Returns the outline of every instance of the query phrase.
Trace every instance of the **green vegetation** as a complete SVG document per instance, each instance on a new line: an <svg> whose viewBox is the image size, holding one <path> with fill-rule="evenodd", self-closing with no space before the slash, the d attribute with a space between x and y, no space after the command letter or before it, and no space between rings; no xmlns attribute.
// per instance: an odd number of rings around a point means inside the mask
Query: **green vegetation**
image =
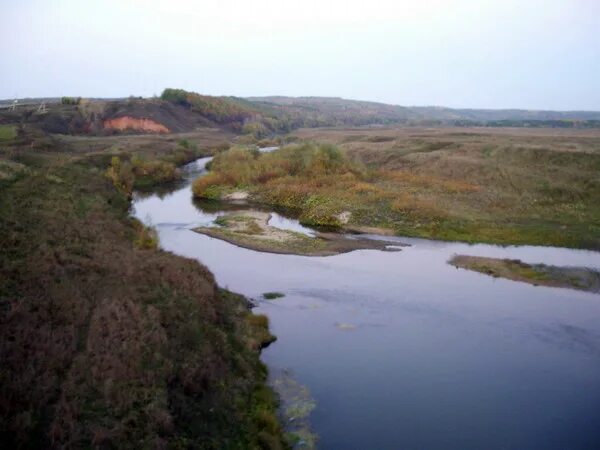
<svg viewBox="0 0 600 450"><path fill-rule="evenodd" d="M241 214L239 215L224 215L217 217L214 223L222 227L233 229L237 232L248 235L262 235L263 229L257 222L256 218L252 216L248 216Z"/></svg>
<svg viewBox="0 0 600 450"><path fill-rule="evenodd" d="M61 98L61 104L66 105L79 105L81 102L81 97L66 97L66 96Z"/></svg>
<svg viewBox="0 0 600 450"><path fill-rule="evenodd" d="M158 235L155 229L151 227L146 226L141 222L135 219L132 219L132 223L134 228L136 232L136 236L133 242L137 249L150 249L157 250L159 245L159 240Z"/></svg>
<svg viewBox="0 0 600 450"><path fill-rule="evenodd" d="M25 125L50 133L78 135L132 134L132 129L116 130L110 126L106 129L106 121L123 117L140 118L153 118L155 131L164 130L159 124L172 132L193 132L205 127L218 127L245 134L237 138L238 143L252 143L258 140L272 139L276 136L303 128L379 125L445 126L512 127L540 127L556 129L600 129L600 112L505 111L407 107L334 98L310 97L293 98L283 97L246 98L204 95L179 89L165 89L160 99L135 97L112 100L63 97L60 102L48 102L46 114L35 114L35 107L31 105L22 105L27 110L16 112L6 109L0 110L0 123ZM368 136L376 141L382 137Z"/></svg>
<svg viewBox="0 0 600 450"><path fill-rule="evenodd" d="M518 127L577 128L600 128L600 112L557 112L526 110L492 110L458 109L434 107L409 107L372 102L351 100L333 97L249 97L255 107L264 109L277 118L285 118L291 129L301 128L322 127L358 126L374 124L395 124L432 127L447 126Z"/></svg>
<svg viewBox="0 0 600 450"><path fill-rule="evenodd" d="M519 131L485 132L481 130L458 133L451 130L390 129L362 130L305 130L297 133L297 137L325 142L318 144L295 144L270 153L261 154L242 148L235 148L216 156L208 175L195 181L193 191L197 197L222 198L234 191L245 190L254 201L296 209L303 224L341 227L357 230L390 230L399 235L451 240L505 244L529 244L592 248L600 248L600 178L600 138L595 134L566 134L555 137L544 131L529 135Z"/></svg>
<svg viewBox="0 0 600 450"><path fill-rule="evenodd" d="M259 350L267 346L276 341L276 337L269 332L269 321L267 316L263 315L258 315L252 314L247 316L248 322L252 328L254 339L252 342L251 347Z"/></svg>
<svg viewBox="0 0 600 450"><path fill-rule="evenodd" d="M182 172L176 167L199 157L202 153L197 148L184 141L178 148L170 152L165 152L158 157L152 156L150 160L144 155L121 152L111 158L111 162L106 172L106 176L113 181L114 185L123 192L129 195L136 189L145 189L179 180Z"/></svg>
<svg viewBox="0 0 600 450"><path fill-rule="evenodd" d="M531 284L544 286L569 288L594 292L600 292L600 272L586 268L562 267L539 264L528 264L519 260L509 259L502 259L462 255L456 255L448 263L457 267L475 271L495 277L499 277Z"/></svg>
<svg viewBox="0 0 600 450"><path fill-rule="evenodd" d="M160 99L170 102L189 108L193 112L201 115L219 124L227 125L235 130L255 135L257 138L266 135L268 131L266 124L269 119L261 116L261 112L249 102L235 97L218 97L203 95L178 89L171 89L167 88L163 92Z"/></svg>
<svg viewBox="0 0 600 450"><path fill-rule="evenodd" d="M349 184L357 183L365 177L363 165L349 162L333 145L292 145L271 153L261 153L243 148L233 148L216 156L212 162L209 174L194 181L193 190L195 196L216 199L236 190L247 190L262 202L296 209L301 211L300 221L305 224L335 226L342 225L339 216L344 210L344 204L332 196L321 191L327 188L343 191Z"/></svg>
<svg viewBox="0 0 600 450"><path fill-rule="evenodd" d="M461 114L458 110L452 110L408 108L400 106L335 98L303 97L299 98L277 97L249 98L208 96L179 89L164 89L161 99L184 107L219 124L224 125L258 139L278 133L285 133L301 128L348 126L358 126L374 124L406 124L410 123L443 124L453 124ZM470 111L465 117L473 117L474 113ZM486 120L474 123L486 124ZM586 121L576 122L583 125ZM472 122L469 118L464 122Z"/></svg>
<svg viewBox="0 0 600 450"><path fill-rule="evenodd" d="M309 450L315 449L317 444L318 436L311 430L310 415L316 406L316 402L307 387L297 382L288 371L283 371L275 374L272 378L271 383L276 391L280 395L281 405L280 409L283 421L286 425L285 428L287 440L292 448L303 448Z"/></svg>
<svg viewBox="0 0 600 450"><path fill-rule="evenodd" d="M268 300L272 300L284 297L286 295L280 292L267 292L262 294L263 298Z"/></svg>
<svg viewBox="0 0 600 450"><path fill-rule="evenodd" d="M156 233L129 217L128 193L114 187L112 180L103 176L109 166L119 175L125 160L134 167L132 154L142 153L146 164L154 163L150 153L140 149L120 150L117 164L110 152L78 152L67 144L44 151L35 144L0 149L1 168L10 167L12 176L0 179L0 373L0 448L119 448L276 449L287 448L275 414L277 401L266 385L266 368L259 360L258 350L272 340L266 318L250 314L246 299L218 288L211 273L199 263L157 249ZM119 183L128 184L119 176Z"/></svg>
<svg viewBox="0 0 600 450"><path fill-rule="evenodd" d="M14 161L0 160L0 189L4 183L8 184L17 177L22 175L28 170L26 165Z"/></svg>
<svg viewBox="0 0 600 450"><path fill-rule="evenodd" d="M12 125L0 125L0 142L6 141L10 141L16 138L17 137L17 133L16 126Z"/></svg>

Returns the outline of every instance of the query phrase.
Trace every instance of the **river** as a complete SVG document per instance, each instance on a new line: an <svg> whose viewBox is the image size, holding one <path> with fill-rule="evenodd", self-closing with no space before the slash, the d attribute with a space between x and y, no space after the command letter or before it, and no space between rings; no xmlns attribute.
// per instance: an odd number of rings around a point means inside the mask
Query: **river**
<svg viewBox="0 0 600 450"><path fill-rule="evenodd" d="M330 257L308 257L255 252L191 231L194 226L212 224L220 208L192 201L190 181L202 172L210 158L203 158L185 167L187 179L179 188L167 193L134 196L133 215L157 229L163 249L200 261L213 272L219 285L257 300L257 311L268 315L277 341L262 352L262 358L274 373L283 370L308 388L317 405L310 415L311 426L319 437L318 449L599 449L600 443L600 295L566 289L533 286L454 268L445 262L454 254L518 258L526 262L600 268L600 252L547 247L474 245L405 238L391 238L411 245L396 253L365 249ZM292 218L277 214L270 224L312 233ZM269 301L260 299L263 292L282 291L286 297Z"/></svg>

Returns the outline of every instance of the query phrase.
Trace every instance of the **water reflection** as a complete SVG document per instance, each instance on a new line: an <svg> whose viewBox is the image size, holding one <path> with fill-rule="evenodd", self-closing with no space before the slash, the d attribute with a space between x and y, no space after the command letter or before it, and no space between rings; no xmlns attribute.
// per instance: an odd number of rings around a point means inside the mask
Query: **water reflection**
<svg viewBox="0 0 600 450"><path fill-rule="evenodd" d="M268 366L292 371L300 384L308 386L317 406L311 414L312 424L320 438L320 449L392 449L405 448L448 449L499 449L503 448L600 449L600 312L600 295L563 289L533 286L457 269L445 263L455 253L521 259L527 262L600 268L599 252L544 247L475 245L402 238L391 238L412 245L397 253L364 250L323 258L258 253L189 231L194 225L211 223L221 211L248 205L226 206L217 202L193 202L189 185L163 196L135 197L135 216L156 225L164 249L201 261L215 274L218 284L256 299L269 290L287 294L276 301L259 301L258 311L268 314L278 341L262 354ZM281 226L300 226L291 217L278 212L271 220Z"/></svg>

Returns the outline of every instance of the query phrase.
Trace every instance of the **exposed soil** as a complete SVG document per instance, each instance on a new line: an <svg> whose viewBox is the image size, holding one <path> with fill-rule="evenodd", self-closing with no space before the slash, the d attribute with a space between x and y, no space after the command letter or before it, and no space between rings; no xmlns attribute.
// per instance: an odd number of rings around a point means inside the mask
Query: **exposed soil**
<svg viewBox="0 0 600 450"><path fill-rule="evenodd" d="M317 232L314 238L292 231L281 229L268 225L270 214L263 212L251 210L239 211L220 216L217 220L218 227L199 227L193 231L220 239L245 248L269 253L303 255L308 256L329 256L361 249L374 249L386 251L400 251L396 247L388 248L389 244L397 246L397 243L356 238L350 238L339 233L327 232Z"/></svg>
<svg viewBox="0 0 600 450"><path fill-rule="evenodd" d="M213 121L185 107L168 102L152 99L122 99L118 100L83 100L78 105L48 104L45 112L39 112L37 106L25 106L19 111L0 110L0 123L21 125L47 133L79 135L102 135L120 133L174 133L189 132L203 128L222 128Z"/></svg>
<svg viewBox="0 0 600 450"><path fill-rule="evenodd" d="M141 118L136 118L129 116L125 116L117 118L109 119L103 122L103 127L105 130L130 131L157 133L169 133L169 129L165 126L151 119Z"/></svg>

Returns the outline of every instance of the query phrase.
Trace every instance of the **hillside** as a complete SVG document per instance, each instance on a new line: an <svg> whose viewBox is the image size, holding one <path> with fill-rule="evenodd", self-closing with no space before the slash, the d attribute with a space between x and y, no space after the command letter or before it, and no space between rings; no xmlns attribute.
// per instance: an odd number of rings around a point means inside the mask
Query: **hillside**
<svg viewBox="0 0 600 450"><path fill-rule="evenodd" d="M267 97L249 97L248 100L267 108L273 108L284 114L312 115L334 125L357 125L378 123L382 124L399 123L413 123L423 121L438 121L452 125L462 121L471 122L470 125L492 125L498 121L523 122L519 125L542 126L544 122L557 121L600 121L600 111L552 111L508 109L501 110L487 109L457 109L433 106L402 106L373 102L350 100L334 97L293 97L269 96ZM553 126L549 122L546 126Z"/></svg>
<svg viewBox="0 0 600 450"><path fill-rule="evenodd" d="M200 114L191 114L185 108L157 99L147 99L132 98L119 100L75 99L71 102L63 103L59 102L47 103L45 109L40 111L39 105L31 104L18 107L15 111L5 109L0 111L0 124L19 124L23 126L35 128L48 133L102 135L124 132L147 132L170 133L189 131L199 128L216 126L214 122Z"/></svg>
<svg viewBox="0 0 600 450"><path fill-rule="evenodd" d="M600 127L600 112L586 111L553 111L458 109L439 107L408 107L330 97L253 97L247 98L203 95L178 89L165 89L160 98L96 99L69 98L27 99L20 102L16 110L12 112L9 101L1 102L0 124L11 124L38 129L44 133L98 135L130 133L155 133L160 134L185 132L214 127L262 138L302 128L381 125L423 125L517 127L594 128ZM45 108L38 107L43 103Z"/></svg>

